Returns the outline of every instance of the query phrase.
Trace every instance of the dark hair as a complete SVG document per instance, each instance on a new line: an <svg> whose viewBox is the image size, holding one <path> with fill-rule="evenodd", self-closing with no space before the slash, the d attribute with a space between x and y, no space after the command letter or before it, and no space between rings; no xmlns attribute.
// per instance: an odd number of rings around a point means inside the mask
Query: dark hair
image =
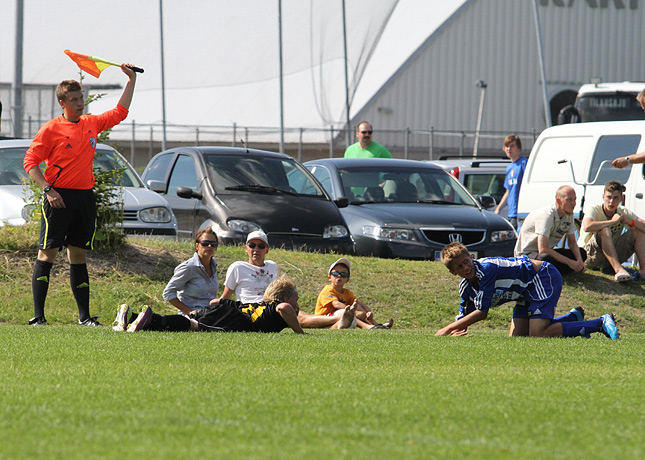
<svg viewBox="0 0 645 460"><path fill-rule="evenodd" d="M218 241L218 239L217 235L212 229L212 227L205 227L197 232L195 239L195 243L199 243L202 239L202 236L207 233L213 235L214 237L214 241Z"/></svg>
<svg viewBox="0 0 645 460"><path fill-rule="evenodd" d="M624 185L617 181L610 181L605 184L604 193L617 191L621 193L622 195L626 190L626 189Z"/></svg>
<svg viewBox="0 0 645 460"><path fill-rule="evenodd" d="M356 126L356 132L359 132L360 126L363 124L368 124L373 131L373 127L371 123L367 121L360 121Z"/></svg>

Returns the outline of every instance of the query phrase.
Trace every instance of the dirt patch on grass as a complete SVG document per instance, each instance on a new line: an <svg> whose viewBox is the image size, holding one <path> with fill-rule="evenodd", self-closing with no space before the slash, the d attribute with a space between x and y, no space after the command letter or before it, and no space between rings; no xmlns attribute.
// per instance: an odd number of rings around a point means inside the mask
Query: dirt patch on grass
<svg viewBox="0 0 645 460"><path fill-rule="evenodd" d="M118 271L122 273L137 274L154 278L159 277L168 278L179 263L187 259L191 255L180 251L172 251L140 245L135 242L129 242L116 251L94 250L88 251L88 270L91 276L100 276L111 272ZM0 260L9 266L16 268L25 268L33 265L38 253L34 251L29 252L0 250ZM63 250L63 254L59 254L56 261L57 270L67 270L69 264L66 255Z"/></svg>

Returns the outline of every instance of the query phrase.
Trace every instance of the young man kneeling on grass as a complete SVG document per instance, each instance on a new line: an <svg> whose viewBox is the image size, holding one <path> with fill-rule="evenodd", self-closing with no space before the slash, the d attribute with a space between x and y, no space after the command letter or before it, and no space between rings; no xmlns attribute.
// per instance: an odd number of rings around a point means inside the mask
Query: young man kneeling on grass
<svg viewBox="0 0 645 460"><path fill-rule="evenodd" d="M200 310L191 312L189 317L181 315L156 315L148 305L129 326L127 319L129 307L123 305L116 317L114 329L118 330L117 326L123 324L122 330L133 332L144 330L167 331L210 331L233 332L278 332L285 328L289 327L296 333L305 334L297 318L299 309L297 288L294 281L287 277L283 276L270 283L266 290L263 301L257 303L245 304L229 299L215 299L211 301L211 305ZM344 321L351 323L355 312L348 308Z"/></svg>
<svg viewBox="0 0 645 460"><path fill-rule="evenodd" d="M565 315L554 318L555 308L559 299L562 287L562 277L551 263L530 259L526 256L514 258L491 257L478 260L473 260L467 248L460 243L455 242L448 245L441 251L441 260L451 273L461 277L459 289L461 300L459 313L456 320L438 331L435 336L452 335L465 335L469 326L486 318L489 309L511 301L516 301L509 336L551 337L588 337L590 333L601 332L613 340L617 340L619 335L613 314L606 314L597 319L584 321L584 309L580 306L575 308Z"/></svg>

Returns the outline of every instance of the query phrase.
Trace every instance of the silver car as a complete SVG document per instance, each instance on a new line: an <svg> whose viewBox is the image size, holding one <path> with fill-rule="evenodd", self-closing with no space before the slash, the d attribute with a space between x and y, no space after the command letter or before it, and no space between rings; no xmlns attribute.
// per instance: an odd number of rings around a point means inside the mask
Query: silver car
<svg viewBox="0 0 645 460"><path fill-rule="evenodd" d="M98 144L93 165L100 169L124 169L121 181L121 190L124 216L123 227L126 234L147 235L173 239L177 239L177 225L175 217L166 200L161 196L145 187L138 174L127 161L113 148L104 144ZM22 165L25 154L30 144L31 140L20 139L16 140L0 140L0 225L23 225L29 216L29 210L26 201L31 192L25 181L29 178Z"/></svg>

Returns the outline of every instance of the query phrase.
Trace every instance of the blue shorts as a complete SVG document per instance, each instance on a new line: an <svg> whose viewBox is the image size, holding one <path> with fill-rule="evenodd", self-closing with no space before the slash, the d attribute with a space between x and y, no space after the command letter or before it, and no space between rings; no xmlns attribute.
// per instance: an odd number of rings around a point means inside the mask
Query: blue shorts
<svg viewBox="0 0 645 460"><path fill-rule="evenodd" d="M539 271L527 287L527 291L523 294L523 301L516 304L513 313L513 318L536 318L553 319L555 314L555 309L559 300L562 288L562 277L559 271L551 264L547 262L543 262Z"/></svg>

